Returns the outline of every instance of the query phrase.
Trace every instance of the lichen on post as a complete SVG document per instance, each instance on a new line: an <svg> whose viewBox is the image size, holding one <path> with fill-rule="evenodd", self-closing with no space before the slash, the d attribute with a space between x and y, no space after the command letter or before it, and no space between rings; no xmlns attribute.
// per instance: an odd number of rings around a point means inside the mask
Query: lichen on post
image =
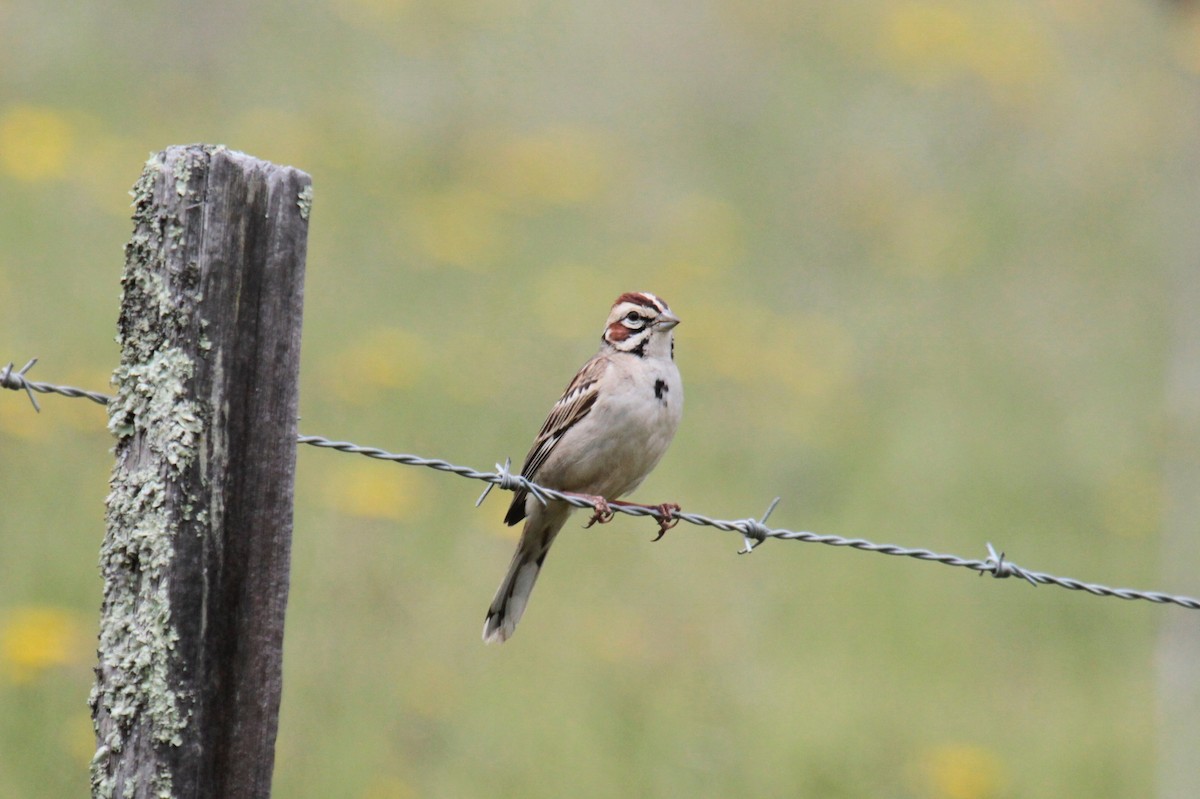
<svg viewBox="0 0 1200 799"><path fill-rule="evenodd" d="M122 349L108 421L117 443L100 565L105 584L95 684L91 697L98 747L91 767L94 797L268 796L280 696L282 639L290 551L303 279L311 185L308 175L214 146L171 147L150 159L134 189L134 230L127 249L117 341Z"/></svg>

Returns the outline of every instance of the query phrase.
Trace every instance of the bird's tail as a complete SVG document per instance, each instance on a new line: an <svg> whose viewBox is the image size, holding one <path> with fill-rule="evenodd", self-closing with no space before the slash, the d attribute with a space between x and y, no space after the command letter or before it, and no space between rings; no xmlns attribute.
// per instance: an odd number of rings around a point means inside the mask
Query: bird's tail
<svg viewBox="0 0 1200 799"><path fill-rule="evenodd" d="M564 503L553 502L546 508L538 507L527 519L518 546L506 575L499 587L488 611L483 629L483 640L487 643L502 643L510 637L523 614L537 578L553 540L565 522L571 508Z"/></svg>

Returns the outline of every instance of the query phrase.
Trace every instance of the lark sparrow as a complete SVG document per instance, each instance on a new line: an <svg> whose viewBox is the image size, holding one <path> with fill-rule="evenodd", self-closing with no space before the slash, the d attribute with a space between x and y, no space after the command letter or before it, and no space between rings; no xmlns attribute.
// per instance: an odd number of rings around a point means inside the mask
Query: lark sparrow
<svg viewBox="0 0 1200 799"><path fill-rule="evenodd" d="M582 496L597 510L588 526L611 519L609 504L617 498L634 490L658 463L673 438L681 416L683 397L681 379L674 360L673 328L680 322L663 300L648 292L622 294L614 303L605 326L599 352L582 367L552 409L526 457L520 475L540 485ZM524 490L517 491L503 521L510 526L525 519L521 538L508 571L488 611L482 634L487 643L506 641L514 632L552 542L575 508L562 501L541 502ZM673 524L672 512L680 509L677 505L654 506L660 513L660 535Z"/></svg>

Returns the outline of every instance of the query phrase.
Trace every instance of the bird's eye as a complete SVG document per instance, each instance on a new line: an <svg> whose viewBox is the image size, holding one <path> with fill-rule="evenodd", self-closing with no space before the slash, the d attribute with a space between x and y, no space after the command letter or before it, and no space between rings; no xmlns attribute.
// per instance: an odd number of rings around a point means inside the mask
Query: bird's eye
<svg viewBox="0 0 1200 799"><path fill-rule="evenodd" d="M640 315L635 311L631 311L625 316L625 320L629 322L637 322L641 321Z"/></svg>

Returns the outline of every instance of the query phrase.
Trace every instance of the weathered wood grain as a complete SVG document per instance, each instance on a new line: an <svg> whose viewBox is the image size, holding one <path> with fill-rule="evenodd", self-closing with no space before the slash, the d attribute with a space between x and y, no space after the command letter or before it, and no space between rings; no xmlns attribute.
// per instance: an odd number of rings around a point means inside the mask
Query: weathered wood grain
<svg viewBox="0 0 1200 799"><path fill-rule="evenodd" d="M91 769L94 797L264 797L269 795L281 688L282 643L289 574L303 284L311 183L307 175L216 146L171 147L151 158L134 190L134 232L127 246L118 337L122 352L109 424L117 442L101 562L104 590L96 682L91 699L99 747Z"/></svg>

